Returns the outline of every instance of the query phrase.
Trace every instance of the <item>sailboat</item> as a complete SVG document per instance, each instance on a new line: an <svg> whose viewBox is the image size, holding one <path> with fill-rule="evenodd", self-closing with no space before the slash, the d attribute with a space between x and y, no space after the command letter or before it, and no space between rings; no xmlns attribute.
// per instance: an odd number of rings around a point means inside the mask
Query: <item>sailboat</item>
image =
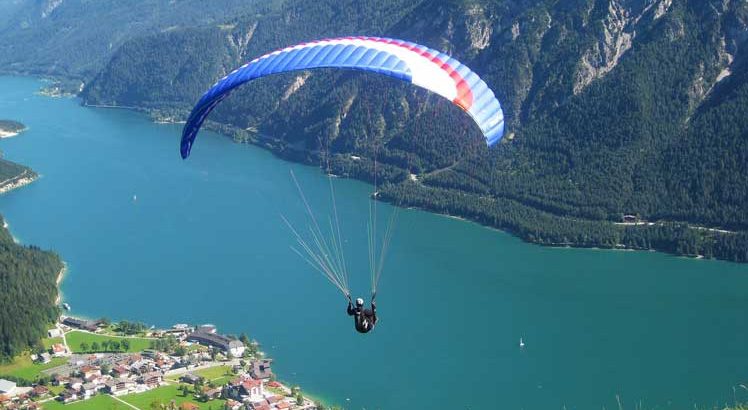
<svg viewBox="0 0 748 410"><path fill-rule="evenodd" d="M520 348L524 348L525 346L525 342L524 344L523 338L520 338L519 345Z"/></svg>

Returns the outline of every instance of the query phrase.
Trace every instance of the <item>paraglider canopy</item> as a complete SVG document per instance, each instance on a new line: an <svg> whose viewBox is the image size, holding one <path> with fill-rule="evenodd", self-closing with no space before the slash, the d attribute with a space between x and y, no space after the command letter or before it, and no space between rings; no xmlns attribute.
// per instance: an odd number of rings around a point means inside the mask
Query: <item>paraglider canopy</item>
<svg viewBox="0 0 748 410"><path fill-rule="evenodd" d="M381 74L405 81L433 92L451 101L469 114L481 130L488 146L496 144L504 135L504 118L502 109L492 90L469 68L455 59L438 51L408 41L375 37L347 37L343 38L328 39L299 44L269 53L257 58L235 70L220 80L204 94L193 109L184 127L181 142L181 157L187 158L201 126L212 110L236 88L255 79L270 75L298 70L321 68L353 69Z"/></svg>

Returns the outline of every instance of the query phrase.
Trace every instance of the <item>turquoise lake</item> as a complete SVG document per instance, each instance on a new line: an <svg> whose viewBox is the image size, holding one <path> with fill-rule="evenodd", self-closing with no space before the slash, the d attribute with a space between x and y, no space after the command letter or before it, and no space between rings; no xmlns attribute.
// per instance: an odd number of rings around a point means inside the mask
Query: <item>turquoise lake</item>
<svg viewBox="0 0 748 410"><path fill-rule="evenodd" d="M0 117L24 122L30 129L22 135L0 141L4 158L30 166L43 176L33 184L0 196L0 210L18 241L57 250L70 267L61 289L76 315L143 321L160 327L177 323L215 323L223 333L249 333L276 362L274 368L283 380L299 384L308 392L351 409L586 409L617 408L617 394L626 408L710 408L748 397L748 391L737 386L748 381L748 265L674 257L660 253L544 248L522 242L512 236L463 221L412 210L402 210L380 287L379 302L380 324L365 337L355 332L340 294L290 250L293 240L280 215L302 225L305 217L289 172L293 170L315 209L326 212L330 205L327 178L315 168L286 162L257 147L235 144L225 137L203 132L188 162L179 158L180 125L155 125L144 116L130 111L85 108L75 99L53 99L35 94L42 83L29 78L0 77ZM366 238L370 185L351 180L335 179L335 186L354 293L364 292L368 285ZM382 216L392 211L390 206L378 204Z"/></svg>

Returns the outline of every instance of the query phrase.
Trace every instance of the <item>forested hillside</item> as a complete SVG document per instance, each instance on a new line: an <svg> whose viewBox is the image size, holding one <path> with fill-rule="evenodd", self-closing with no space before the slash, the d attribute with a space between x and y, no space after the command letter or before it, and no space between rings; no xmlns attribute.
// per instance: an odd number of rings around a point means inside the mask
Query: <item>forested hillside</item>
<svg viewBox="0 0 748 410"><path fill-rule="evenodd" d="M211 116L213 126L239 139L260 142L285 157L319 164L319 151L332 151L334 172L371 181L375 151L380 164L381 198L400 204L463 216L511 231L528 240L542 244L653 249L748 262L748 70L745 47L748 42L748 2L733 0L457 0L317 1L290 0L257 6L254 11L223 22L151 33L123 42L104 69L92 77L82 95L86 103L143 107L158 116L181 120L204 89L241 63L270 50L307 39L345 35L380 35L404 38L450 53L477 71L496 92L504 107L508 124L506 141L492 150L483 146L473 122L451 104L427 93L381 77L350 72L318 71L264 79L237 92Z"/></svg>
<svg viewBox="0 0 748 410"><path fill-rule="evenodd" d="M254 0L141 0L137 1L101 0L0 0L0 61L0 72L18 72L67 78L86 79L95 74L123 42L141 35L166 32L225 21L253 9Z"/></svg>
<svg viewBox="0 0 748 410"><path fill-rule="evenodd" d="M4 308L0 309L0 361L7 360L27 348L36 346L59 314L55 301L57 294L56 278L62 267L62 263L56 254L33 247L16 244L6 228L0 226L0 305Z"/></svg>
<svg viewBox="0 0 748 410"><path fill-rule="evenodd" d="M4 159L0 158L0 181L1 182L13 179L25 173L25 171L33 174L33 171L29 168ZM0 183L0 187L2 184Z"/></svg>
<svg viewBox="0 0 748 410"><path fill-rule="evenodd" d="M15 243L3 220L0 215L0 308L0 362L7 360L27 348L36 346L45 335L48 328L57 318L58 311L55 301L57 294L56 278L62 267L62 262L56 254L31 246L23 246ZM0 158L0 189L5 188L7 184L16 182L20 178L36 178L36 173L28 167ZM6 125L13 125L18 128L23 128L23 124L5 120Z"/></svg>

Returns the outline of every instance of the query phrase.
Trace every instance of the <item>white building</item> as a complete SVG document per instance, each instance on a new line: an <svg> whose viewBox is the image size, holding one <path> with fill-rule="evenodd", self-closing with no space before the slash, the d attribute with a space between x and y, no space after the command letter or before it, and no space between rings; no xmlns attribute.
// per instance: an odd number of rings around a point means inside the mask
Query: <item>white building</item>
<svg viewBox="0 0 748 410"><path fill-rule="evenodd" d="M54 328L49 330L48 331L48 337L51 338L63 337L63 332L58 328Z"/></svg>
<svg viewBox="0 0 748 410"><path fill-rule="evenodd" d="M68 356L69 352L65 345L61 344L53 344L52 347L52 353L53 357L61 357Z"/></svg>
<svg viewBox="0 0 748 410"><path fill-rule="evenodd" d="M16 383L4 379L0 379L0 394L12 397L13 396L15 395L17 387Z"/></svg>

